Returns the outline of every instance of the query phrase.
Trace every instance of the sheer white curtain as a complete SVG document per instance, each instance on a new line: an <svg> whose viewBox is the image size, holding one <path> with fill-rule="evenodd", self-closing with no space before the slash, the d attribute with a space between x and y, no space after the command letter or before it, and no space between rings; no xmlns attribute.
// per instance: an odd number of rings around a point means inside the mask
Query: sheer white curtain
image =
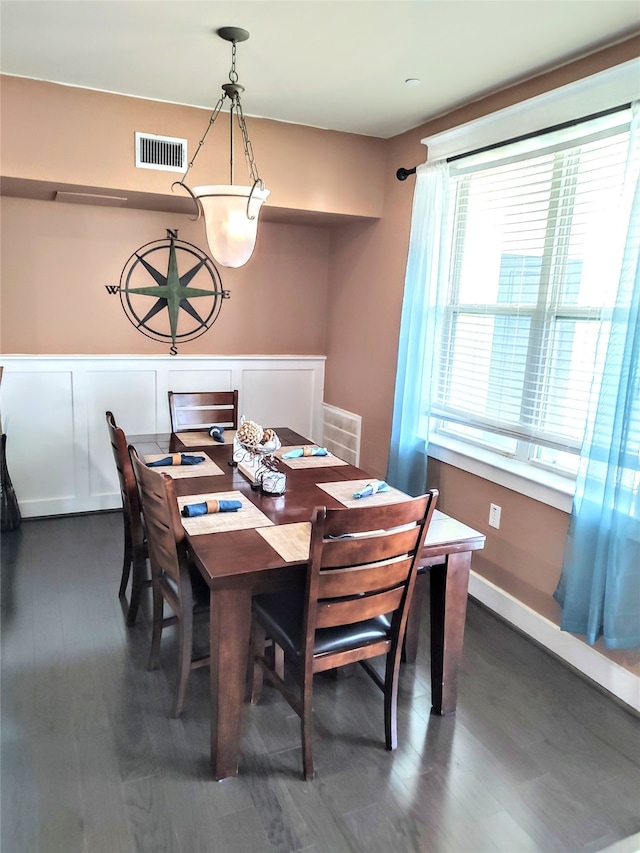
<svg viewBox="0 0 640 853"><path fill-rule="evenodd" d="M431 405L431 387L443 310L446 288L438 287L439 281L447 281L449 257L449 168L445 160L422 164L417 167L399 344L392 432L387 481L409 494L416 495L425 492L429 416Z"/></svg>
<svg viewBox="0 0 640 853"><path fill-rule="evenodd" d="M640 648L640 183L640 101L633 105L625 197L622 205L628 227L617 297L607 349L602 383L594 407L594 417L585 437L562 573L555 597L563 609L561 628L584 636L591 645L602 635L605 646L612 648Z"/></svg>

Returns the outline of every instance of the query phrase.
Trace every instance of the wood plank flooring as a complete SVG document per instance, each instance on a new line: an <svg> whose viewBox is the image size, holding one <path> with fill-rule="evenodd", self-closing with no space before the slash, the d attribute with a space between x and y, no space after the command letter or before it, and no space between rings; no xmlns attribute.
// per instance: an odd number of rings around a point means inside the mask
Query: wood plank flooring
<svg viewBox="0 0 640 853"><path fill-rule="evenodd" d="M2 535L2 670L1 853L234 853L451 852L600 851L610 847L621 853L639 850L640 814L640 721L633 715L472 601L469 606L457 715L443 719L430 716L428 613L424 614L417 664L403 667L399 708L399 749L385 752L381 694L364 674L318 677L315 707L315 781L303 782L298 719L267 686L260 706L245 708L240 776L218 783L212 779L208 763L209 729L208 670L192 672L182 719L168 718L176 668L176 645L169 631L163 644L160 670L148 672L149 629L144 612L135 627L127 630L117 596L122 550L121 518L117 512L85 516L25 521L18 531Z"/></svg>

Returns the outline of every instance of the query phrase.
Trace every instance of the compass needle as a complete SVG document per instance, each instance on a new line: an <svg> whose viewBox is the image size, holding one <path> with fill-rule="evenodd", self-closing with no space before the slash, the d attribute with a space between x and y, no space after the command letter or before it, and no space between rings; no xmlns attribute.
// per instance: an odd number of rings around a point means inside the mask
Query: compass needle
<svg viewBox="0 0 640 853"><path fill-rule="evenodd" d="M146 244L133 253L123 270L120 281L120 300L127 317L134 327L151 339L170 344L170 353L177 354L176 343L193 340L206 332L219 316L223 299L228 298L228 291L223 290L219 272L212 260L194 245L177 239L177 231L167 231L167 238ZM190 302L198 299L198 309ZM150 297L153 301L152 307L148 308ZM166 269L165 275L159 269ZM180 267L185 270L181 275Z"/></svg>
<svg viewBox="0 0 640 853"><path fill-rule="evenodd" d="M147 261L143 256L138 256L140 262L151 276L157 281L159 285L166 285L166 277L162 274L149 263Z"/></svg>
<svg viewBox="0 0 640 853"><path fill-rule="evenodd" d="M200 323L203 322L202 318L193 306L186 300L181 300L180 307L185 311L192 317Z"/></svg>
<svg viewBox="0 0 640 853"><path fill-rule="evenodd" d="M202 259L199 263L195 265L192 269L183 274L180 278L180 282L181 286L186 287L192 279L193 279L206 263L206 259Z"/></svg>

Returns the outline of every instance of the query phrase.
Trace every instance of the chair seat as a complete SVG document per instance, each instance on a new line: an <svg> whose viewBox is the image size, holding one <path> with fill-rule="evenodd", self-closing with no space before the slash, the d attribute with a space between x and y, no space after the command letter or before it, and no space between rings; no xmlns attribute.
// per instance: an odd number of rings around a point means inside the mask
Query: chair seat
<svg viewBox="0 0 640 853"><path fill-rule="evenodd" d="M267 636L271 637L279 646L296 657L301 654L303 634L304 593L295 594L277 594L257 596L253 599L254 611L266 629ZM339 652L388 638L391 626L390 620L385 616L379 616L361 622L316 630L315 637L314 653L319 655Z"/></svg>

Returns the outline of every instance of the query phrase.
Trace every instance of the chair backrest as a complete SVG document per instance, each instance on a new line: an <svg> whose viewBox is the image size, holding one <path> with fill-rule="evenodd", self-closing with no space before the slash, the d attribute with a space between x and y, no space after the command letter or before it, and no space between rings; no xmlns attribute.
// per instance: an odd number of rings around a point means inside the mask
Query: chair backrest
<svg viewBox="0 0 640 853"><path fill-rule="evenodd" d="M199 430L215 425L224 426L225 428L236 429L238 422L238 390L217 392L195 392L183 393L168 391L172 433Z"/></svg>
<svg viewBox="0 0 640 853"><path fill-rule="evenodd" d="M129 454L125 432L116 424L113 412L107 411L105 415L114 458L118 474L124 513L131 526L140 525L140 505L137 485Z"/></svg>
<svg viewBox="0 0 640 853"><path fill-rule="evenodd" d="M185 536L178 507L173 480L167 475L148 468L134 447L130 444L128 449L139 491L147 538L148 547L153 579L163 581L170 580L177 598L182 598L185 592L191 592L186 551ZM185 601L184 607L191 604Z"/></svg>
<svg viewBox="0 0 640 853"><path fill-rule="evenodd" d="M341 509L316 508L313 516L307 584L305 619L305 656L308 661L313 652L315 633L317 629L353 624L380 616L391 615L391 635L396 641L402 637L406 623L407 609L419 564L420 551L435 508L438 492L434 489L425 495L398 503Z"/></svg>

